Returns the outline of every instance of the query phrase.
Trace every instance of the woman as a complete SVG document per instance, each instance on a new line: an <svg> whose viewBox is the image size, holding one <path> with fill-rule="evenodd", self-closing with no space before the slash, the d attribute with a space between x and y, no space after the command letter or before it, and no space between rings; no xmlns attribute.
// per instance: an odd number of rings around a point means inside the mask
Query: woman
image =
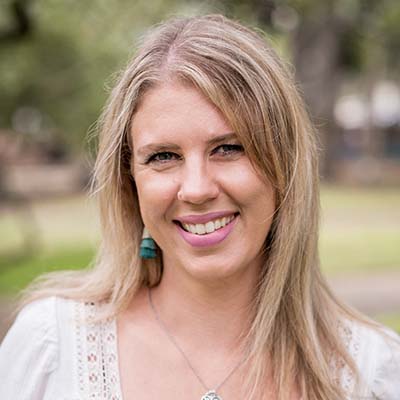
<svg viewBox="0 0 400 400"><path fill-rule="evenodd" d="M280 60L259 35L219 15L172 20L151 31L118 81L101 121L100 142L94 177L95 191L99 197L102 227L102 247L93 270L49 275L29 290L25 306L5 339L0 354L1 392L4 399L184 399L216 400L221 399L349 399L358 396L388 400L400 399L400 351L397 337L346 308L332 295L320 273L317 246L318 216L318 166L314 133L293 81Z"/></svg>

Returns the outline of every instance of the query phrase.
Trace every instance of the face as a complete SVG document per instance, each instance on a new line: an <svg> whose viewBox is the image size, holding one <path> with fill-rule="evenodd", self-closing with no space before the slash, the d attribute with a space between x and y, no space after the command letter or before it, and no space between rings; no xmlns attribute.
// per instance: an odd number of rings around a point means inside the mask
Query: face
<svg viewBox="0 0 400 400"><path fill-rule="evenodd" d="M152 89L145 94L133 119L131 135L133 147L132 172L137 188L142 218L145 225L162 251L165 272L169 267L198 279L222 279L246 273L257 273L262 261L261 251L270 227L275 206L272 186L257 174L237 137L218 110L195 88L177 83L169 83Z"/></svg>

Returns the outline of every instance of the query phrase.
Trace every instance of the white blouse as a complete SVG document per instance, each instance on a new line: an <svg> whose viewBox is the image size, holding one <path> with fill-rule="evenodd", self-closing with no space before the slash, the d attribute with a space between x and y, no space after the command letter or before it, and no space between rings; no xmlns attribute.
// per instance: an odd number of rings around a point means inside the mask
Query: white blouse
<svg viewBox="0 0 400 400"><path fill-rule="evenodd" d="M83 324L87 317L92 320L100 310L100 306L51 297L30 304L21 311L0 347L0 396L2 400L93 400L97 399L122 400L118 363L116 324L114 319L99 323ZM394 341L399 338L392 332L388 332L395 340L390 339L370 328L354 323L342 329L344 340L361 373L361 394L365 399L400 400L400 347ZM354 384L354 378L348 369L343 367L341 385L350 394Z"/></svg>

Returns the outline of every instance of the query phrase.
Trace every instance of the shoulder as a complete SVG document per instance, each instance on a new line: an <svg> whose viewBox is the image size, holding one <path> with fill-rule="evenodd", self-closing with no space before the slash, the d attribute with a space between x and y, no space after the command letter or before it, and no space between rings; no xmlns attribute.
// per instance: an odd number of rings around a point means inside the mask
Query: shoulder
<svg viewBox="0 0 400 400"><path fill-rule="evenodd" d="M67 314L67 307L68 301L57 297L49 297L36 300L24 306L18 314L13 324L1 344L0 351L0 367L8 358L15 359L22 359L23 357L40 357L48 361L42 366L49 370L53 368L56 360L55 356L57 352L57 348L59 340L60 320L63 314Z"/></svg>
<svg viewBox="0 0 400 400"><path fill-rule="evenodd" d="M20 311L15 321L0 346L0 375L2 379L0 386L2 393L6 393L5 398L25 398L36 399L36 394L42 393L52 372L56 370L59 362L60 333L63 329L60 323L64 314L68 314L69 301L56 297L47 297L28 304Z"/></svg>
<svg viewBox="0 0 400 400"><path fill-rule="evenodd" d="M31 336L40 337L42 340L57 341L57 332L60 321L71 313L72 307L74 302L63 298L52 296L33 301L22 308L18 314L10 330L4 340L5 342L11 336L15 334L29 334L30 338Z"/></svg>
<svg viewBox="0 0 400 400"><path fill-rule="evenodd" d="M55 317L56 304L59 298L55 297L47 297L42 299L36 300L24 306L21 310L17 316L15 323L22 324L26 324L41 325L42 322L48 322L44 325L49 328L52 318L50 317Z"/></svg>
<svg viewBox="0 0 400 400"><path fill-rule="evenodd" d="M381 400L396 400L400 399L400 337L394 332L386 328L381 328L380 332L369 333L369 348L365 348L366 353L371 351L374 355L374 359L373 375L371 378L371 389L376 398Z"/></svg>
<svg viewBox="0 0 400 400"><path fill-rule="evenodd" d="M366 324L352 322L351 324L354 335L353 340L353 347L356 351L352 354L353 355L361 377L361 382L366 384L376 399L383 400L400 400L400 338L398 334L391 330L383 326L370 326Z"/></svg>
<svg viewBox="0 0 400 400"><path fill-rule="evenodd" d="M57 339L56 329L57 325L56 320L56 306L57 298L53 297L40 299L26 305L19 313L14 323L7 334L2 344L2 349L6 346L16 337L23 338L24 336L27 340L21 342L22 345L35 342L35 338L40 342L44 341L53 342Z"/></svg>

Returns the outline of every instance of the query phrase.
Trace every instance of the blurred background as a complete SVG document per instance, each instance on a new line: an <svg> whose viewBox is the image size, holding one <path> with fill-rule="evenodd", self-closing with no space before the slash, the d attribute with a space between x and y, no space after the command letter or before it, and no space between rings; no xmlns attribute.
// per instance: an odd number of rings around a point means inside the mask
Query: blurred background
<svg viewBox="0 0 400 400"><path fill-rule="evenodd" d="M322 190L322 226L320 244L322 265L335 291L344 299L366 313L400 331L400 2L396 0L249 0L218 1L158 0L92 0L0 0L0 340L11 319L11 309L19 291L37 275L46 271L69 268L81 268L91 263L99 237L95 201L86 195L96 141L94 136L95 124L115 79L116 73L134 53L136 40L152 25L174 15L194 15L208 13L221 13L263 30L275 49L291 65L320 135Z"/></svg>

